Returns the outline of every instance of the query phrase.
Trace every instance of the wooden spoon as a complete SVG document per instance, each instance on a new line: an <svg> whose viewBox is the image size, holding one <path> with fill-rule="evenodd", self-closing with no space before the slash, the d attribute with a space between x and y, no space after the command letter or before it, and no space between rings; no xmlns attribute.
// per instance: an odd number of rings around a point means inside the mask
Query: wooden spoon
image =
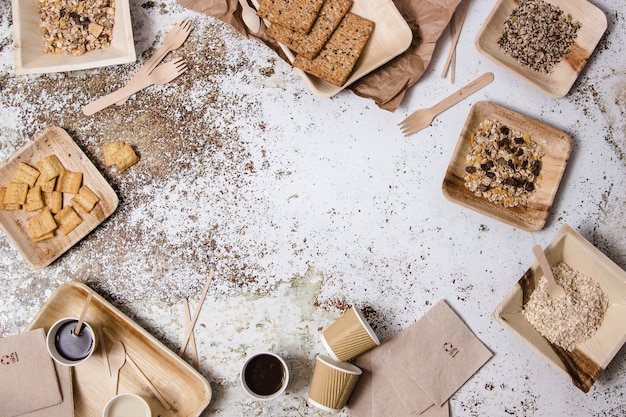
<svg viewBox="0 0 626 417"><path fill-rule="evenodd" d="M242 9L241 16L242 14L242 19L244 23L250 32L254 34L258 33L260 29L260 19L257 15L256 10L250 6L246 0L239 0L239 3Z"/></svg>
<svg viewBox="0 0 626 417"><path fill-rule="evenodd" d="M534 245L532 249L542 271L548 282L548 293L551 298L560 297L565 295L565 291L562 286L557 283L552 273L551 268L543 250L540 245Z"/></svg>
<svg viewBox="0 0 626 417"><path fill-rule="evenodd" d="M108 356L109 358L109 362L112 375L112 380L114 384L112 391L113 392L113 396L117 395L118 389L119 374L119 370L122 368L126 361L126 352L123 343L119 341L115 341L112 346Z"/></svg>
<svg viewBox="0 0 626 417"><path fill-rule="evenodd" d="M82 326L86 316L88 309L89 306L93 296L93 292L89 292L85 303L77 324L74 330L74 335L76 336L80 336L82 330Z"/></svg>

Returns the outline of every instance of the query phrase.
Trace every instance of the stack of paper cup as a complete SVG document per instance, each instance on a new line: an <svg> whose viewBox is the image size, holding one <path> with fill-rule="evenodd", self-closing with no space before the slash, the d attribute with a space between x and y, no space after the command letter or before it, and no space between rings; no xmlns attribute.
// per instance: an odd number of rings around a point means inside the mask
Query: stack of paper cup
<svg viewBox="0 0 626 417"><path fill-rule="evenodd" d="M318 355L314 371L309 390L309 403L314 406L326 411L333 412L338 412L344 407L358 380L362 372L358 367L346 362L338 362L327 356L323 355Z"/></svg>
<svg viewBox="0 0 626 417"><path fill-rule="evenodd" d="M324 331L321 336L322 343L332 358L338 361L345 361L351 359L381 343L369 324L358 309L352 307L347 311Z"/></svg>

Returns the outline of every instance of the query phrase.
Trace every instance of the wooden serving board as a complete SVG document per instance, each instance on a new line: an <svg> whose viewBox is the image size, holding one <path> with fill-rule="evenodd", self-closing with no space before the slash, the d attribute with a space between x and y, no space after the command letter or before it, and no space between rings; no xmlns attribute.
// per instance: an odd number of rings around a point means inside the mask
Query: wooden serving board
<svg viewBox="0 0 626 417"><path fill-rule="evenodd" d="M137 324L96 293L94 293L85 320L93 327L97 340L96 350L88 360L73 368L74 404L76 417L95 417L101 415L106 402L110 399L111 384L102 353L102 340L98 339L98 327L101 326L116 339L123 343L127 353L158 391L171 406L172 410L166 410L151 393L135 370L127 363L120 369L118 393L128 392L138 394L149 403L153 416L165 417L169 416L184 417L199 416L208 405L212 397L212 391L208 382L203 376ZM30 324L27 330L42 328L47 332L53 323L64 317L79 317L88 295L92 291L87 285L76 282L69 282L60 286L53 294ZM105 335L104 345L107 351L111 349L112 343Z"/></svg>
<svg viewBox="0 0 626 417"><path fill-rule="evenodd" d="M54 153L68 171L83 172L83 184L90 188L100 199L91 212L87 214L79 213L83 221L80 225L66 236L55 230L55 237L39 242L32 242L28 232L28 219L37 213L20 210L0 210L0 226L26 261L32 265L39 268L47 266L94 229L113 213L118 206L119 200L115 192L91 161L64 130L59 127L50 127L24 146L5 162L0 165L0 186L5 187L10 181L19 162L23 162L31 166L36 167L35 163L42 158ZM68 205L72 195L64 193L64 206Z"/></svg>

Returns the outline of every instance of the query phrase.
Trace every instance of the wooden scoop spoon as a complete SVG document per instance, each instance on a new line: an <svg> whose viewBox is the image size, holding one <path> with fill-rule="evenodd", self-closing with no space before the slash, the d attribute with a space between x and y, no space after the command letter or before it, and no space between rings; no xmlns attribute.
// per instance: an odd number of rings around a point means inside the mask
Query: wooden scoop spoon
<svg viewBox="0 0 626 417"><path fill-rule="evenodd" d="M557 283L552 273L551 268L543 250L539 245L534 245L532 249L542 271L548 282L548 293L551 298L560 297L565 295L565 291L562 286Z"/></svg>
<svg viewBox="0 0 626 417"><path fill-rule="evenodd" d="M123 343L119 341L114 342L110 351L108 355L110 367L112 375L112 380L114 384L112 390L113 396L117 395L118 389L119 374L119 370L122 368L126 361L126 352Z"/></svg>

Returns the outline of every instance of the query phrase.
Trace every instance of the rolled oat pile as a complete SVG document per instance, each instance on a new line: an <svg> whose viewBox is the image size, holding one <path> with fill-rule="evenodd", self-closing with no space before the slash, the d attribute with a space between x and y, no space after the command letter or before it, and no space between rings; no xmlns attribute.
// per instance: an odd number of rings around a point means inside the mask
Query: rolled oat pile
<svg viewBox="0 0 626 417"><path fill-rule="evenodd" d="M76 56L82 55L89 51L106 48L110 46L112 38L115 15L115 7L114 0L37 0L39 10L42 32L44 40L44 52L48 54L64 54Z"/></svg>
<svg viewBox="0 0 626 417"><path fill-rule="evenodd" d="M553 68L570 50L577 36L577 32L581 26L580 22L573 22L570 14L566 16L560 8L542 0L523 0L513 11L504 25L498 44L506 53L523 65L529 67L538 72L549 73Z"/></svg>
<svg viewBox="0 0 626 417"><path fill-rule="evenodd" d="M591 337L601 325L608 306L608 298L596 281L589 277L576 271L566 264L562 262L552 268L555 279L565 290L565 295L561 297L549 297L546 278L542 277L523 309L522 314L535 329L550 342L570 352L578 345Z"/></svg>

